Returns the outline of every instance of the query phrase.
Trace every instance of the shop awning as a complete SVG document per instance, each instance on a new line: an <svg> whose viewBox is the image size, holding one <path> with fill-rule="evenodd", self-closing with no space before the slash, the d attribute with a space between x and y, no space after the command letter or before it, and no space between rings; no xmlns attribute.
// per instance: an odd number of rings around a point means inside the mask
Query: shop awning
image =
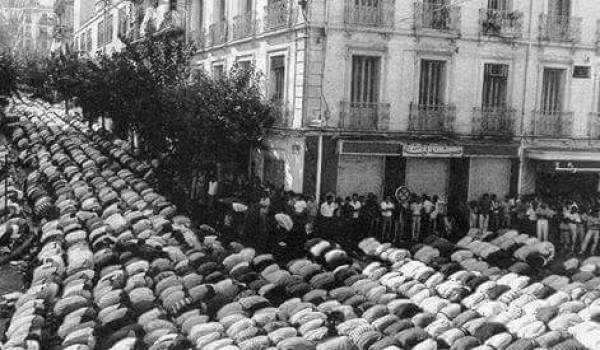
<svg viewBox="0 0 600 350"><path fill-rule="evenodd" d="M592 152L585 150L559 150L555 149L551 150L545 149L527 149L525 153L526 157L530 159L540 160L545 161L581 161L585 162L596 161L600 161L600 151Z"/></svg>

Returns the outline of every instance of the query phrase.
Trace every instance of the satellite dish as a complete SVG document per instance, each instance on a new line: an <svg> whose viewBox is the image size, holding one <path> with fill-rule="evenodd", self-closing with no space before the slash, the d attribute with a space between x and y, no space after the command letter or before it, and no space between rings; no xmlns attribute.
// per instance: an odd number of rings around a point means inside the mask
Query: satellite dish
<svg viewBox="0 0 600 350"><path fill-rule="evenodd" d="M405 186L401 186L396 189L395 194L396 199L400 202L408 202L410 198L410 190Z"/></svg>

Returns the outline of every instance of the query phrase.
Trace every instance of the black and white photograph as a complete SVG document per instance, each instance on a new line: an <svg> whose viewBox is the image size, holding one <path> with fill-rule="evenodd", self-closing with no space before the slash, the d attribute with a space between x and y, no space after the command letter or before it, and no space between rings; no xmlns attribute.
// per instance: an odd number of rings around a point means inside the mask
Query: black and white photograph
<svg viewBox="0 0 600 350"><path fill-rule="evenodd" d="M600 350L600 0L0 0L0 350Z"/></svg>

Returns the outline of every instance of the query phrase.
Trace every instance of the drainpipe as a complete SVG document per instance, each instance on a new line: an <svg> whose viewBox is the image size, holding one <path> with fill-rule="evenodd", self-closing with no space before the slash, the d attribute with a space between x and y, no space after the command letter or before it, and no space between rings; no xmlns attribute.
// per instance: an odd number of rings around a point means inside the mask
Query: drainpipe
<svg viewBox="0 0 600 350"><path fill-rule="evenodd" d="M529 21L527 37L528 43L526 51L524 75L524 79L522 95L522 102L520 126L520 135L519 158L519 172L517 189L517 193L521 195L523 183L522 178L525 168L525 151L524 147L525 139L525 119L526 99L528 78L529 64L532 46L533 7L534 0L529 0Z"/></svg>
<svg viewBox="0 0 600 350"><path fill-rule="evenodd" d="M317 204L320 204L321 184L322 178L321 174L322 170L323 136L322 130L320 130L318 137L317 160L316 178L315 197Z"/></svg>

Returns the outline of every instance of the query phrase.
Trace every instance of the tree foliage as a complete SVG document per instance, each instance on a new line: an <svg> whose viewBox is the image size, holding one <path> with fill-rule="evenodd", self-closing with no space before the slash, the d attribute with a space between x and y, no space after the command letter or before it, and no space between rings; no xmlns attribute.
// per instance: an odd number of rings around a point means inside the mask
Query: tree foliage
<svg viewBox="0 0 600 350"><path fill-rule="evenodd" d="M170 173L210 167L217 163L233 163L244 164L248 161L248 148L259 146L275 118L277 109L268 103L261 94L261 76L252 69L239 69L235 66L227 77L215 79L201 72L191 76L189 61L194 53L193 48L180 41L150 39L139 43L128 43L123 51L90 59L79 58L76 53L65 53L42 59L33 60L24 65L24 82L34 93L47 99L73 101L82 108L84 117L92 123L101 118L111 118L115 134L123 138L134 131L141 141L143 156L160 158L165 171Z"/></svg>

